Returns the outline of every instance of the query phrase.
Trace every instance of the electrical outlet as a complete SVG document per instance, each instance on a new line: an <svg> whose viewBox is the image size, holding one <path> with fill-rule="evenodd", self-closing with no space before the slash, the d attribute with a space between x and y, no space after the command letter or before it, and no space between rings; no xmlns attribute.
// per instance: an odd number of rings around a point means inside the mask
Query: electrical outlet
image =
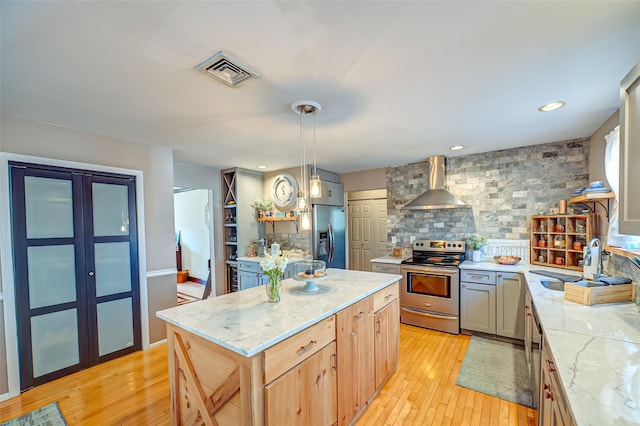
<svg viewBox="0 0 640 426"><path fill-rule="evenodd" d="M410 242L413 243L416 239L416 237L414 236L410 236Z"/></svg>
<svg viewBox="0 0 640 426"><path fill-rule="evenodd" d="M396 244L397 243L397 239L396 236L392 236L391 238L391 242L392 244Z"/></svg>

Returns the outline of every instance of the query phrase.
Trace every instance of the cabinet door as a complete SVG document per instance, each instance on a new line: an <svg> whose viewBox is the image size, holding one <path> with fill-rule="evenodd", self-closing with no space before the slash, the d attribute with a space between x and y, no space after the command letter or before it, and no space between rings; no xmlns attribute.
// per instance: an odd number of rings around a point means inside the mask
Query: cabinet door
<svg viewBox="0 0 640 426"><path fill-rule="evenodd" d="M240 271L239 269L238 274L238 286L239 290L243 290L254 287L258 286L259 284L258 274L254 272Z"/></svg>
<svg viewBox="0 0 640 426"><path fill-rule="evenodd" d="M620 129L620 158L619 163L620 167L619 192L619 230L621 234L640 235L640 193L635 185L640 181L640 168L636 167L640 160L640 64L639 62L621 82Z"/></svg>
<svg viewBox="0 0 640 426"><path fill-rule="evenodd" d="M369 297L337 313L337 350L340 355L338 359L338 424L347 426L361 410L365 408L370 397L374 393L375 387L374 358L374 334L373 299Z"/></svg>
<svg viewBox="0 0 640 426"><path fill-rule="evenodd" d="M337 421L337 386L336 361L336 345L334 341L265 387L266 425L285 425L289 426L300 425L334 425Z"/></svg>
<svg viewBox="0 0 640 426"><path fill-rule="evenodd" d="M371 271L381 273L396 274L400 275L401 273L400 265L384 263L380 262L371 262Z"/></svg>
<svg viewBox="0 0 640 426"><path fill-rule="evenodd" d="M399 360L399 326L400 322L399 313L399 299L395 300L383 308L375 314L375 335L374 339L375 351L375 386L377 390L383 385L391 374L397 368Z"/></svg>
<svg viewBox="0 0 640 426"><path fill-rule="evenodd" d="M524 340L524 318L524 281L519 273L502 272L497 274L497 313L496 334L507 337Z"/></svg>
<svg viewBox="0 0 640 426"><path fill-rule="evenodd" d="M482 332L491 334L495 334L496 330L496 307L495 286L491 285L466 282L461 282L461 328L464 329Z"/></svg>

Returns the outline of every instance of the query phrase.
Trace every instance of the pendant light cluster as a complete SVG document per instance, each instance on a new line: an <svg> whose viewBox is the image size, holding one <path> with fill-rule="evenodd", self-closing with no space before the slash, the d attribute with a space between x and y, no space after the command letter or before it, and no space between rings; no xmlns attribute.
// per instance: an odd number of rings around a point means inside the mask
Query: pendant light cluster
<svg viewBox="0 0 640 426"><path fill-rule="evenodd" d="M294 112L299 115L300 121L300 139L302 147L301 156L301 182L300 189L297 195L297 208L300 219L300 228L308 231L311 227L309 201L308 197L313 198L317 198L321 197L321 181L316 169L316 153L315 114L321 111L321 107L319 103L313 101L304 100L294 102L291 107ZM312 134L313 140L313 172L309 181L307 177L306 152L306 137L305 121L307 121L311 115L313 128Z"/></svg>

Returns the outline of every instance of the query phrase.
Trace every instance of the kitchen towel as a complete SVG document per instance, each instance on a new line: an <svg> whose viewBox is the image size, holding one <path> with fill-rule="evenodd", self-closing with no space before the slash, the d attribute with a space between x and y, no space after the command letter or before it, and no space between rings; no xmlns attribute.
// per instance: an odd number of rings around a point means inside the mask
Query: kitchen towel
<svg viewBox="0 0 640 426"><path fill-rule="evenodd" d="M619 276L614 276L610 277L602 277L598 280L606 284L606 285L610 285L627 284L632 282L632 279L631 279L627 277Z"/></svg>

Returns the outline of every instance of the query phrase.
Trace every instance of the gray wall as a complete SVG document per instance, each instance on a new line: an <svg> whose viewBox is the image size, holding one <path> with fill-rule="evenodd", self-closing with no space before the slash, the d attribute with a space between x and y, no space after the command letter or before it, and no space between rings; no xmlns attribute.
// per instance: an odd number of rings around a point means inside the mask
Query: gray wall
<svg viewBox="0 0 640 426"><path fill-rule="evenodd" d="M146 255L147 271L160 271L175 268L175 251L173 229L173 154L171 150L111 138L18 118L1 115L0 135L3 152L86 163L90 164L138 170L143 172L144 188ZM170 298L169 284L164 276L148 278L148 288L149 306L156 310L176 305L175 277L171 276L173 294ZM155 310L149 309L149 317L151 342L164 339L165 323L155 317ZM6 381L6 377L0 377L0 390ZM0 342L4 339L4 329L0 329ZM0 375L4 370L0 366Z"/></svg>
<svg viewBox="0 0 640 426"><path fill-rule="evenodd" d="M427 161L386 169L388 209L388 237L397 236L399 245L409 244L410 237L436 239L464 239L471 234L478 233L497 239L529 239L529 216L556 206L558 200L571 197L574 189L587 185L589 181L589 144L586 138L457 157L448 158L446 185L451 192L467 204L470 208L425 210L413 211L403 209L403 206L425 191L428 183L428 168Z"/></svg>

